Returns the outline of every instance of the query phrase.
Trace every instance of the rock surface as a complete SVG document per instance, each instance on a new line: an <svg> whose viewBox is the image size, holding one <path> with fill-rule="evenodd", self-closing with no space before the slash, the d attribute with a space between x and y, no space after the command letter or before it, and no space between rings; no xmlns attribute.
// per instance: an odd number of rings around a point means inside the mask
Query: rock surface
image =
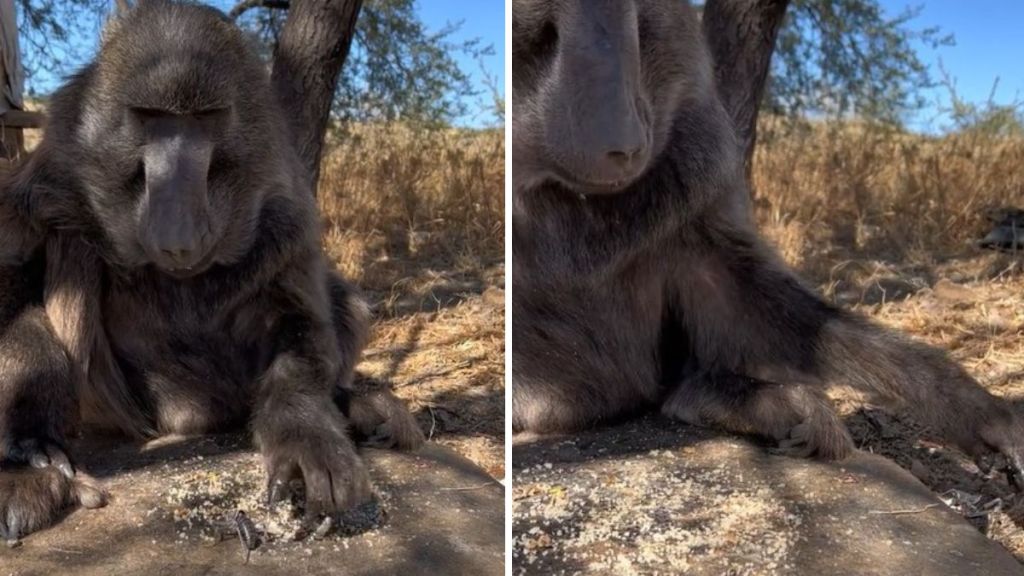
<svg viewBox="0 0 1024 576"><path fill-rule="evenodd" d="M396 574L503 575L504 511L502 486L467 460L440 446L429 445L415 455L375 450L363 451L381 504L361 516L347 517L344 524L321 539L297 528L302 522L289 516L286 503L269 510L262 502L264 476L259 458L243 440L233 435L194 439L167 439L139 447L96 442L78 447L79 461L111 491L111 503L99 510L77 510L53 528L29 536L14 550L0 546L0 574L21 576L70 573L86 575L134 574L159 575ZM236 510L243 509L264 535L246 565L243 549L230 521Z"/></svg>
<svg viewBox="0 0 1024 576"><path fill-rule="evenodd" d="M684 573L689 575L832 574L1022 575L1024 569L1006 550L988 539L942 503L911 474L885 458L862 453L840 463L826 463L776 456L744 439L721 435L652 417L615 428L590 432L572 439L517 440L513 448L513 561L515 574L629 574Z"/></svg>

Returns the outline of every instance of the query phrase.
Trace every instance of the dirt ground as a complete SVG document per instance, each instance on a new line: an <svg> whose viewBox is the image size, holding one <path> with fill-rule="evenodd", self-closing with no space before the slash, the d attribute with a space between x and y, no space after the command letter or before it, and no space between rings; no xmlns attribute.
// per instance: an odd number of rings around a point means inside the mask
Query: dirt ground
<svg viewBox="0 0 1024 576"><path fill-rule="evenodd" d="M955 257L918 262L887 258L883 252L870 257L851 257L850 251L833 246L829 253L819 253L804 261L807 274L831 300L860 312L885 325L902 330L917 339L947 349L986 389L1020 407L1024 396L1024 275L1020 274L1023 261L1016 255L994 253L968 248ZM986 478L969 458L945 445L907 415L866 405L851 392L839 390L833 395L861 450L889 457L920 479L953 508L961 513L976 527L1024 562L1024 497L1013 490L1003 478Z"/></svg>
<svg viewBox="0 0 1024 576"><path fill-rule="evenodd" d="M353 127L347 137L333 142L325 156L318 195L324 223L323 243L326 253L344 275L361 288L376 313L370 341L358 370L364 376L392 387L398 396L407 401L430 438L459 452L499 479L504 477L504 146L504 131L414 130L399 124Z"/></svg>
<svg viewBox="0 0 1024 576"><path fill-rule="evenodd" d="M390 385L397 395L407 402L430 439L453 449L499 479L504 477L504 269L502 262L478 263L463 269L442 257L406 257L382 259L368 265L362 289L377 313L369 345L358 368L359 375Z"/></svg>

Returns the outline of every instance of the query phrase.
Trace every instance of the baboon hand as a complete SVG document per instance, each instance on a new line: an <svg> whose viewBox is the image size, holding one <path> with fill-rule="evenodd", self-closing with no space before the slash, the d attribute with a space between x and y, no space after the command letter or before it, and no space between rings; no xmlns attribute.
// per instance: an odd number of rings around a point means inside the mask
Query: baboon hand
<svg viewBox="0 0 1024 576"><path fill-rule="evenodd" d="M369 476L351 440L343 433L330 428L310 428L292 436L287 440L270 444L263 450L268 476L267 497L271 504L291 496L290 481L300 477L305 485L305 509L307 519L315 519L320 516L339 514L372 499L372 491Z"/></svg>
<svg viewBox="0 0 1024 576"><path fill-rule="evenodd" d="M76 474L74 479L61 471L58 466L29 467L18 465L4 468L0 473L0 539L15 545L21 537L46 527L53 523L71 506L79 504L87 508L99 508L106 504L106 493L95 480L83 473Z"/></svg>
<svg viewBox="0 0 1024 576"><path fill-rule="evenodd" d="M1024 426L1014 413L1008 416L993 418L982 425L980 431L981 445L972 450L979 467L984 473L999 472L1005 473L1008 481L1018 492L1024 492Z"/></svg>
<svg viewBox="0 0 1024 576"><path fill-rule="evenodd" d="M27 438L12 442L5 455L0 453L0 467L5 463L25 464L37 469L52 467L69 479L75 478L75 470L69 459L61 447L51 441L34 438Z"/></svg>

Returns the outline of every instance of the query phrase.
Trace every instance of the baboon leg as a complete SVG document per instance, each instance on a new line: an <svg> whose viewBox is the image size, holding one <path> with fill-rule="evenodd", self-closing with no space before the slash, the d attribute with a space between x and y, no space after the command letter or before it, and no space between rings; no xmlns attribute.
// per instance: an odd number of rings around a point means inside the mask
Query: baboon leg
<svg viewBox="0 0 1024 576"><path fill-rule="evenodd" d="M341 353L342 366L339 370L339 386L345 389L351 389L355 368L367 341L371 314L369 306L355 288L345 281L339 274L332 272L327 275L329 299L330 297L332 319Z"/></svg>
<svg viewBox="0 0 1024 576"><path fill-rule="evenodd" d="M977 459L998 453L1006 458L1011 481L1024 488L1024 422L1007 401L991 394L983 388L959 365L940 350L913 341L853 315L845 314L824 328L819 345L819 356L823 374L829 381L843 383L875 395L877 400L907 407L921 422Z"/></svg>
<svg viewBox="0 0 1024 576"><path fill-rule="evenodd" d="M754 236L723 231L715 257L703 257L687 263L690 276L678 284L682 313L695 330L690 341L699 343L696 361L710 372L728 372L771 376L766 379L786 382L784 374L793 374L815 385L844 384L872 394L876 400L905 406L923 423L975 458L999 453L1006 458L1011 481L1024 481L1024 423L1007 402L990 394L941 350L913 341L854 314L829 305L802 284Z"/></svg>
<svg viewBox="0 0 1024 576"><path fill-rule="evenodd" d="M333 394L335 403L348 418L357 442L362 445L409 450L418 449L425 441L423 433L416 421L403 402L386 389L378 387L374 389L353 388L354 368L365 345L370 317L369 308L355 290L336 274L329 274L328 278L333 320L341 352L342 362L338 382Z"/></svg>
<svg viewBox="0 0 1024 576"><path fill-rule="evenodd" d="M417 422L404 403L387 389L368 391L357 391L350 397L348 414L356 442L361 445L410 451L420 448L426 440Z"/></svg>
<svg viewBox="0 0 1024 576"><path fill-rule="evenodd" d="M740 375L726 374L704 375L688 378L675 388L662 405L662 413L694 425L717 427L736 433L759 435L777 441L782 452L788 455L836 460L846 457L853 450L853 443L847 430L821 392L810 386L797 384L781 384L764 381Z"/></svg>
<svg viewBox="0 0 1024 576"><path fill-rule="evenodd" d="M603 422L613 422L650 408L651 402L641 386L635 386L631 383L611 382L604 374L596 373L590 382L583 382L581 373L567 366L565 379L552 383L516 374L514 357L512 381L512 424L514 433L527 432L539 434L559 434L581 430Z"/></svg>
<svg viewBox="0 0 1024 576"><path fill-rule="evenodd" d="M62 446L75 418L74 372L67 354L57 341L43 309L37 306L25 308L8 326L0 325L0 461L13 459L28 462L33 458L41 459L43 447L51 445ZM39 449L29 449L25 446L32 446Z"/></svg>

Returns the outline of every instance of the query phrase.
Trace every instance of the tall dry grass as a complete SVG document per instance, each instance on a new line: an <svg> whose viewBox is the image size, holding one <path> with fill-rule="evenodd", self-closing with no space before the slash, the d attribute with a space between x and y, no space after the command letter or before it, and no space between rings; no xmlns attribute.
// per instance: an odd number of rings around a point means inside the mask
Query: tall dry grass
<svg viewBox="0 0 1024 576"><path fill-rule="evenodd" d="M411 408L433 441L449 446L498 477L504 476L504 295L504 131L420 130L401 124L355 126L329 140L321 170L318 197L325 226L323 242L330 259L367 294L377 313L368 349L358 368L361 374L389 384Z"/></svg>
<svg viewBox="0 0 1024 576"><path fill-rule="evenodd" d="M1009 205L1024 207L1024 139L1000 136L972 130L940 137L930 137L852 123L793 122L767 118L760 126L752 178L756 196L756 213L764 231L778 243L787 259L819 278L841 259L873 258L922 266L970 252L970 242L984 231L986 209Z"/></svg>
<svg viewBox="0 0 1024 576"><path fill-rule="evenodd" d="M398 279L399 270L375 265L404 260L420 267L431 265L470 273L482 267L500 264L503 259L504 217L504 136L501 130L420 130L401 124L351 126L344 135L330 139L322 167L318 196L325 225L324 243L329 254L348 276L374 290ZM374 274L382 268L389 268L382 274Z"/></svg>

